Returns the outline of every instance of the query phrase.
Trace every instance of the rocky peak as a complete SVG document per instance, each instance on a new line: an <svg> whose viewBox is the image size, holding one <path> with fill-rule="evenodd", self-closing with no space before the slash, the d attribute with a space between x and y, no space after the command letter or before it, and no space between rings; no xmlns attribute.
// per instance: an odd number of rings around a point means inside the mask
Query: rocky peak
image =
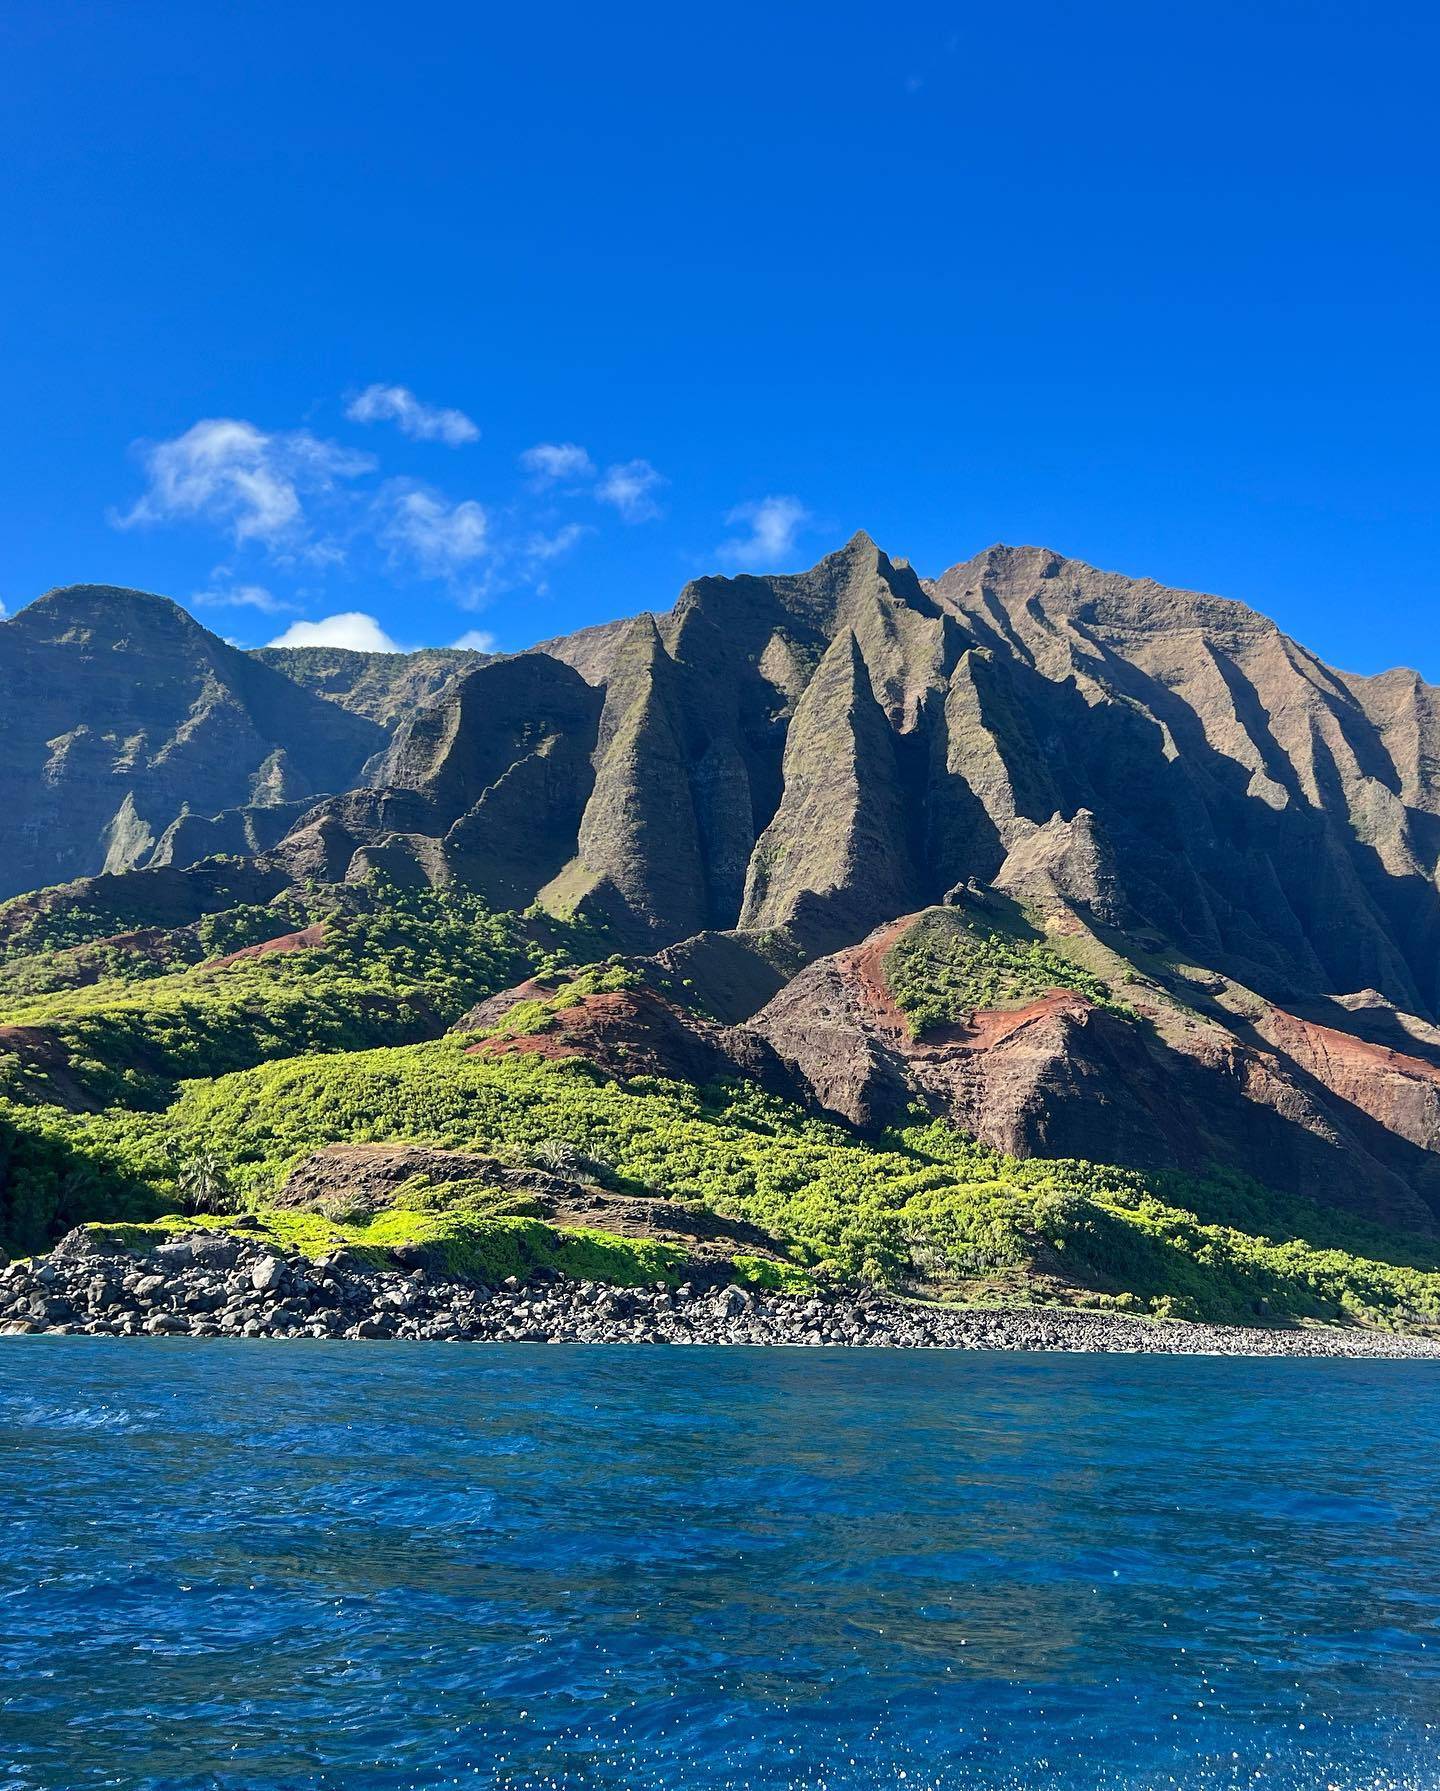
<svg viewBox="0 0 1440 1791"><path fill-rule="evenodd" d="M354 793L329 812L325 865L405 833L420 874L470 876L515 898L596 907L650 948L705 928L788 926L797 914L837 933L884 918L883 902L938 902L953 885L1005 876L1145 929L1278 998L1375 987L1411 1012L1440 1013L1440 702L1431 687L1402 672L1368 680L1334 672L1246 606L1100 570L1044 547L996 544L927 584L862 531L805 573L694 580L670 613L600 626L550 646L590 692L540 728L549 746L497 734L481 711L502 680L420 702L378 774L386 790ZM233 801L282 805L324 788L334 766L292 683L228 648L161 599L91 587L54 594L0 629L0 665L18 702L0 725L0 757L26 808L20 877L32 884L139 857L188 801L192 817L229 787L215 765L243 769ZM537 856L502 851L501 831L536 802L548 817L546 850ZM145 680L113 643L155 629ZM501 884L483 866L505 861Z"/></svg>
<svg viewBox="0 0 1440 1791"><path fill-rule="evenodd" d="M215 638L179 605L165 597L130 588L91 584L77 584L51 589L0 625L9 634L23 635L35 641L86 646L97 642L119 650L152 650L162 639L179 639L198 643Z"/></svg>
<svg viewBox="0 0 1440 1791"><path fill-rule="evenodd" d="M1200 633L1224 643L1280 634L1273 622L1241 603L1208 594L1166 587L1151 579L1137 579L1099 569L1045 547L994 545L979 555L953 566L928 586L937 603L994 629L1002 616L1022 635L1066 628L1093 629L1099 638Z"/></svg>
<svg viewBox="0 0 1440 1791"><path fill-rule="evenodd" d="M913 893L914 875L900 768L889 723L875 696L860 643L849 628L836 637L799 702L787 736L783 768L784 786L779 808L755 846L746 887L740 925L752 928L792 927L816 937L862 934L880 918L903 910Z"/></svg>
<svg viewBox="0 0 1440 1791"><path fill-rule="evenodd" d="M0 772L8 799L0 820L0 895L143 863L182 815L212 816L262 800L272 805L353 784L385 736L379 728L297 689L291 681L224 642L167 599L118 587L79 585L52 591L0 625Z"/></svg>

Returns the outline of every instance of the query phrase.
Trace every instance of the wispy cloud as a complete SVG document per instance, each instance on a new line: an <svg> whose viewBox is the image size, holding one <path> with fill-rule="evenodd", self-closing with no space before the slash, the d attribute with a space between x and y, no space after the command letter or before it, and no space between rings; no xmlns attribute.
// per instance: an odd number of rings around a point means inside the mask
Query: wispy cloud
<svg viewBox="0 0 1440 1791"><path fill-rule="evenodd" d="M363 578L410 585L426 579L442 586L449 603L478 610L504 592L524 589L543 596L550 568L604 523L591 504L612 510L628 525L658 517L666 479L649 460L638 458L599 465L578 441L538 441L518 455L519 470L493 498L460 497L403 471L403 446L391 436L383 457L402 459L400 477L378 459L302 428L272 431L241 417L202 418L172 438L133 445L144 474L143 490L129 508L109 513L118 529L191 523L226 537L223 561L197 579L196 606L270 616L301 615L349 601ZM407 436L457 444L479 433L465 414L422 403L404 386L374 384L350 399L347 415L361 422L392 422ZM330 567L346 567L346 586L326 590Z"/></svg>
<svg viewBox="0 0 1440 1791"><path fill-rule="evenodd" d="M255 584L221 585L194 593L192 600L196 606L218 608L250 608L265 614L282 614L295 609L294 603L276 596L265 587Z"/></svg>
<svg viewBox="0 0 1440 1791"><path fill-rule="evenodd" d="M550 535L540 532L533 534L526 540L523 551L525 558L533 562L549 562L565 554L591 531L587 525L572 523L563 526Z"/></svg>
<svg viewBox="0 0 1440 1791"><path fill-rule="evenodd" d="M532 485L538 490L560 482L584 482L595 478L596 468L587 451L578 443L540 443L524 451L519 458L521 467L531 476Z"/></svg>
<svg viewBox="0 0 1440 1791"><path fill-rule="evenodd" d="M798 535L812 520L809 510L794 496L768 496L759 500L737 506L727 514L726 521L732 528L744 525L748 532L725 539L718 551L721 561L741 568L779 570L777 563L789 557L794 550Z"/></svg>
<svg viewBox="0 0 1440 1791"><path fill-rule="evenodd" d="M145 491L128 512L111 516L116 527L127 528L184 520L203 521L226 529L238 546L255 541L272 550L304 548L310 535L305 501L375 468L373 459L302 430L270 433L241 418L202 419L176 438L138 446L148 483Z"/></svg>
<svg viewBox="0 0 1440 1791"><path fill-rule="evenodd" d="M473 498L453 503L426 487L395 483L380 495L384 517L378 535L395 561L407 562L427 577L451 577L474 563L489 551L489 525L486 510Z"/></svg>
<svg viewBox="0 0 1440 1791"><path fill-rule="evenodd" d="M645 459L635 459L609 466L595 488L595 495L602 502L615 508L626 522L635 523L653 519L661 513L654 494L668 481Z"/></svg>
<svg viewBox="0 0 1440 1791"><path fill-rule="evenodd" d="M296 621L268 644L273 647L335 647L364 652L398 653L404 651L381 627L374 616L356 611L338 613L315 621Z"/></svg>
<svg viewBox="0 0 1440 1791"><path fill-rule="evenodd" d="M462 634L453 644L454 648L489 653L496 651L498 644L496 636L487 630L471 629Z"/></svg>
<svg viewBox="0 0 1440 1791"><path fill-rule="evenodd" d="M367 424L392 421L407 436L417 440L438 441L454 448L479 440L480 430L473 420L460 410L426 404L405 386L374 383L350 400L345 413L350 420Z"/></svg>

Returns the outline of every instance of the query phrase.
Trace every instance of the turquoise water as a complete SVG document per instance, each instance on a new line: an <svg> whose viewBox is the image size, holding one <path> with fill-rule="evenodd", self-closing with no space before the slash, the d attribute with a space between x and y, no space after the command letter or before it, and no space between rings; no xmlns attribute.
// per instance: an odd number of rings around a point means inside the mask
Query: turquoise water
<svg viewBox="0 0 1440 1791"><path fill-rule="evenodd" d="M990 1788L1440 1786L1440 1369L1419 1363L619 1348L292 1345L36 1338L0 1344L0 1787L192 1788L624 1787Z"/></svg>

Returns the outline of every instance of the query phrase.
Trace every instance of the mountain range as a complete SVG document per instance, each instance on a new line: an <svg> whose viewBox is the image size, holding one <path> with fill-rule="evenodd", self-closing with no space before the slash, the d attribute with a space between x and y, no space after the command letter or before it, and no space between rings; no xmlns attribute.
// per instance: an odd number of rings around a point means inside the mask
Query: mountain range
<svg viewBox="0 0 1440 1791"><path fill-rule="evenodd" d="M137 929L194 926L237 903L283 906L298 890L457 892L536 924L588 929L632 980L564 1001L535 1032L504 1028L511 1007L555 997L564 980L542 975L513 996L493 989L466 1024L504 1053L583 1058L612 1077L739 1078L868 1138L926 1115L1011 1158L1092 1160L1148 1173L1227 1174L1416 1238L1440 1228L1440 692L1407 670L1367 678L1334 670L1243 604L1100 571L1045 549L996 546L928 580L860 534L804 574L696 579L669 611L603 624L514 655L233 649L166 599L97 585L55 590L0 625L0 894L0 938L111 957L60 977L81 985L111 975ZM125 915L107 936L63 916Z"/></svg>

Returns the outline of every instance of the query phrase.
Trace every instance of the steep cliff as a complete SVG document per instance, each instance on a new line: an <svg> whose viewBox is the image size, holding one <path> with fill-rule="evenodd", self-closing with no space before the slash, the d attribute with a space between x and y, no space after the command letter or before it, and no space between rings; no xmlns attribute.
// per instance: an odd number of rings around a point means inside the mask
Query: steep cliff
<svg viewBox="0 0 1440 1791"><path fill-rule="evenodd" d="M379 725L311 696L271 667L225 644L173 603L144 593L102 586L75 586L51 592L0 625L0 780L7 798L0 812L0 895L145 863L182 816L210 817L232 809L273 810L353 783L386 738ZM241 819L204 850L235 849L249 836ZM261 816L251 823L257 844L269 843ZM175 836L170 837L160 861L174 858Z"/></svg>
<svg viewBox="0 0 1440 1791"><path fill-rule="evenodd" d="M723 1022L805 1101L867 1127L925 1108L1017 1156L1079 1155L1162 1170L1221 1165L1330 1205L1425 1230L1440 1211L1440 694L1407 671L1370 678L1335 672L1244 605L1103 572L1043 549L995 547L928 582L861 533L804 574L696 579L670 611L603 625L512 657L238 654L162 599L92 587L52 594L0 627L0 761L13 799L0 823L6 889L138 866L180 868L211 853L249 855L265 884L390 882L474 890L494 906L592 923L638 963L668 1005L661 1037L639 1045L661 1010L613 1000L610 1026L635 1061L663 1067L686 1008ZM143 919L146 885L107 878L105 904ZM682 1078L704 1054L676 1058Z"/></svg>
<svg viewBox="0 0 1440 1791"><path fill-rule="evenodd" d="M451 678L489 663L495 655L467 649L422 649L411 652L375 652L329 647L275 647L252 650L250 657L276 670L308 692L391 730L409 714L439 695Z"/></svg>

